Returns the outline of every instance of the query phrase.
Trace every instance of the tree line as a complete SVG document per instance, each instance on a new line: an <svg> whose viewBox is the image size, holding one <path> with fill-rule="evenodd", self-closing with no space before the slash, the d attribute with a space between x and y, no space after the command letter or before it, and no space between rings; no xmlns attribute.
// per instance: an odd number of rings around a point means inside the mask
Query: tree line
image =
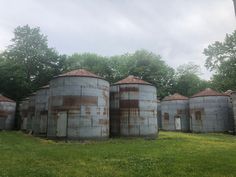
<svg viewBox="0 0 236 177"><path fill-rule="evenodd" d="M33 28L27 25L17 27L14 31L14 38L11 40L12 44L8 46L5 50L0 53L0 93L18 101L45 85L55 76L68 71L81 68L86 69L102 77L111 83L116 82L130 75L135 75L151 83L157 87L157 95L160 99L167 95L177 92L186 96L190 96L199 91L207 87L212 87L220 91L225 91L229 89L236 89L236 32L230 35L226 35L224 42L216 42L204 49L204 53L206 56L206 67L214 72L212 79L207 81L200 78L200 67L192 63L179 66L176 70L166 64L160 55L144 50L139 50L133 53L126 53L126 54L107 57L91 53L75 53L71 55L63 55L57 52L55 49L48 46L47 36L42 34L39 27Z"/></svg>

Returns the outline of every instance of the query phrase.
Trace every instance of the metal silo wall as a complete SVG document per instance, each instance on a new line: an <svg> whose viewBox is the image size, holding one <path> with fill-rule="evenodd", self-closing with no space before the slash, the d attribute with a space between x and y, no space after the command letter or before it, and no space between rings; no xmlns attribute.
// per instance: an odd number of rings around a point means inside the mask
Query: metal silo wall
<svg viewBox="0 0 236 177"><path fill-rule="evenodd" d="M88 77L60 77L53 79L50 83L49 110L47 136L53 138L85 139L105 139L109 137L109 83L105 80L96 78Z"/></svg>
<svg viewBox="0 0 236 177"><path fill-rule="evenodd" d="M236 135L236 92L235 92L231 95L232 99L232 107L233 111L234 123L234 131Z"/></svg>
<svg viewBox="0 0 236 177"><path fill-rule="evenodd" d="M161 102L162 124L162 128L163 130L176 131L175 120L176 116L180 116L181 128L179 131L184 131L186 132L190 130L189 117L189 100L171 100L169 101L163 101ZM169 119L165 119L164 113L165 114L166 112L169 116Z"/></svg>
<svg viewBox="0 0 236 177"><path fill-rule="evenodd" d="M228 99L228 103L229 117L229 131L233 132L234 130L234 121L233 106L231 94Z"/></svg>
<svg viewBox="0 0 236 177"><path fill-rule="evenodd" d="M205 97L198 97L190 98L190 104L191 124L191 128L193 132L221 132L228 131L229 129L229 117L228 100L228 96L207 96ZM201 120L196 120L196 112L200 112L201 114Z"/></svg>
<svg viewBox="0 0 236 177"><path fill-rule="evenodd" d="M23 100L20 105L20 109L21 123L21 130L24 130L24 132L27 128L27 123L28 113L29 101L27 100Z"/></svg>
<svg viewBox="0 0 236 177"><path fill-rule="evenodd" d="M110 93L111 98L110 101L110 106L111 110L110 115L110 125L111 135L116 136L143 136L156 138L158 132L157 117L157 109L156 88L150 85L132 84L122 84L120 85L115 85L111 86Z"/></svg>
<svg viewBox="0 0 236 177"><path fill-rule="evenodd" d="M49 88L45 88L37 91L35 98L35 118L33 122L33 130L35 135L46 135L47 126L48 114L48 104L49 92Z"/></svg>
<svg viewBox="0 0 236 177"><path fill-rule="evenodd" d="M31 95L29 98L29 106L28 110L27 123L27 127L26 129L28 132L33 131L33 121L35 118L35 95Z"/></svg>
<svg viewBox="0 0 236 177"><path fill-rule="evenodd" d="M157 113L158 127L160 129L162 129L162 122L161 109L161 103L158 99L157 106Z"/></svg>
<svg viewBox="0 0 236 177"><path fill-rule="evenodd" d="M16 103L12 102L0 102L0 130L12 130L14 128L15 122L15 115Z"/></svg>

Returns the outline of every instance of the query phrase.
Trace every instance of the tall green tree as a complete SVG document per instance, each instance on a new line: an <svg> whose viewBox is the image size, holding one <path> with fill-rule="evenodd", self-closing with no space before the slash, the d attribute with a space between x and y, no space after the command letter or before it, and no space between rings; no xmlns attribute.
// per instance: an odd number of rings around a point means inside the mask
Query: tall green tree
<svg viewBox="0 0 236 177"><path fill-rule="evenodd" d="M119 55L110 57L105 57L99 56L95 54L87 54L89 53L81 54L74 54L66 59L65 70L70 70L74 69L83 68L87 69L103 77L111 83L116 82L130 75L134 75L139 77L151 83L157 87L157 92L158 96L162 97L169 93L173 89L174 77L174 70L170 67L162 60L160 56L145 50L139 50L134 53L128 53L123 55Z"/></svg>
<svg viewBox="0 0 236 177"><path fill-rule="evenodd" d="M61 56L52 48L48 48L47 37L40 32L40 28L32 28L26 24L26 26L18 27L14 30L14 37L11 41L13 43L7 47L6 51L3 52L0 57L1 60L0 65L0 80L2 84L0 86L0 91L16 99L19 99L34 91L39 87L48 83L51 78L61 72L63 63L65 59L65 56Z"/></svg>
<svg viewBox="0 0 236 177"><path fill-rule="evenodd" d="M209 86L209 83L206 81L201 79L199 76L201 74L199 66L192 63L189 63L179 66L177 69L175 77L176 78L176 82L174 87L174 91L186 96L191 96L196 93L200 91Z"/></svg>
<svg viewBox="0 0 236 177"><path fill-rule="evenodd" d="M214 72L214 74L212 80L213 87L220 91L225 91L229 89L231 89L236 90L236 38L236 31L235 31L231 34L227 34L223 42L216 41L216 42L208 46L208 48L204 49L204 52L203 52L206 56L207 57L206 62L205 64L207 68Z"/></svg>

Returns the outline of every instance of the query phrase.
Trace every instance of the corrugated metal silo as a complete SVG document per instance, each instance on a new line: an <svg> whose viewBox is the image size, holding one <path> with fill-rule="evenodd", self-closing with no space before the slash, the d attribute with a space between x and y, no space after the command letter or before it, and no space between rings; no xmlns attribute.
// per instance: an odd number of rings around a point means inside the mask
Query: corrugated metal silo
<svg viewBox="0 0 236 177"><path fill-rule="evenodd" d="M78 70L75 70L58 76L51 80L50 85L49 108L48 126L47 133L48 138L55 138L82 139L107 139L109 136L109 83L100 77L94 74L82 69Z"/></svg>
<svg viewBox="0 0 236 177"><path fill-rule="evenodd" d="M29 98L26 98L22 100L20 104L20 108L18 109L20 109L21 123L21 130L26 131L27 129L27 124L28 114L29 102Z"/></svg>
<svg viewBox="0 0 236 177"><path fill-rule="evenodd" d="M28 132L32 132L33 130L33 121L35 118L35 99L36 93L32 93L29 97L29 104L28 111L27 122L27 126L26 131Z"/></svg>
<svg viewBox="0 0 236 177"><path fill-rule="evenodd" d="M190 125L193 132L220 132L229 131L230 127L229 124L229 100L229 96L223 93L220 93L213 90L209 88L205 89L205 90L198 93L194 95L190 98L190 107L191 121Z"/></svg>
<svg viewBox="0 0 236 177"><path fill-rule="evenodd" d="M48 107L49 89L49 85L45 85L47 86L42 87L36 92L35 101L35 118L33 124L33 131L35 135L46 136L47 127L48 115Z"/></svg>
<svg viewBox="0 0 236 177"><path fill-rule="evenodd" d="M157 108L156 89L153 85L138 78L133 76L128 76L128 77L112 85L110 89L110 131L112 136L141 136L155 138L158 132Z"/></svg>
<svg viewBox="0 0 236 177"><path fill-rule="evenodd" d="M177 93L174 94L170 96L168 96L163 99L161 103L162 121L162 128L163 130L178 131L184 131L186 132L190 130L189 110L189 101L188 97L186 97Z"/></svg>
<svg viewBox="0 0 236 177"><path fill-rule="evenodd" d="M12 100L0 94L0 130L12 130L14 128L15 122L15 113L16 105L15 101Z"/></svg>

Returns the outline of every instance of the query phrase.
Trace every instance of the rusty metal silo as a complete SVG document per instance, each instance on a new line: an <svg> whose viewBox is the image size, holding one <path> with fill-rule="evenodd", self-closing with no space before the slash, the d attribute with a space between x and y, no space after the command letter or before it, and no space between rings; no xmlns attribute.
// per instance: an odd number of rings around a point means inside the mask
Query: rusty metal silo
<svg viewBox="0 0 236 177"><path fill-rule="evenodd" d="M45 85L47 86L42 87L36 92L35 101L35 118L33 122L33 131L35 135L46 136L47 127L48 117L48 107L49 89L49 85Z"/></svg>
<svg viewBox="0 0 236 177"><path fill-rule="evenodd" d="M15 101L12 100L0 94L0 130L12 130L14 128L15 124L15 113L16 105Z"/></svg>
<svg viewBox="0 0 236 177"><path fill-rule="evenodd" d="M132 76L128 76L128 77L112 85L110 89L110 131L112 136L141 136L155 138L158 132L157 113L157 107L156 88L149 83L142 80L137 77Z"/></svg>
<svg viewBox="0 0 236 177"><path fill-rule="evenodd" d="M26 131L27 129L27 124L28 114L29 102L29 98L26 98L22 100L19 106L20 115L21 119L21 130Z"/></svg>
<svg viewBox="0 0 236 177"><path fill-rule="evenodd" d="M188 97L186 97L177 93L174 94L169 96L167 96L163 99L161 103L162 121L162 128L163 130L178 131L184 131L186 132L190 130L189 110L189 101Z"/></svg>
<svg viewBox="0 0 236 177"><path fill-rule="evenodd" d="M223 132L228 131L230 130L229 119L229 106L228 100L229 102L229 96L223 93L220 93L209 88L206 89L194 95L190 98L190 111L191 119L190 123L191 129L194 132Z"/></svg>
<svg viewBox="0 0 236 177"><path fill-rule="evenodd" d="M29 97L29 104L28 109L27 124L26 131L29 132L33 132L33 121L35 118L35 99L36 93L32 93Z"/></svg>
<svg viewBox="0 0 236 177"><path fill-rule="evenodd" d="M102 78L88 71L82 69L78 69L55 77L50 83L49 110L48 124L47 135L49 138L76 139L107 139L109 136L109 83Z"/></svg>

